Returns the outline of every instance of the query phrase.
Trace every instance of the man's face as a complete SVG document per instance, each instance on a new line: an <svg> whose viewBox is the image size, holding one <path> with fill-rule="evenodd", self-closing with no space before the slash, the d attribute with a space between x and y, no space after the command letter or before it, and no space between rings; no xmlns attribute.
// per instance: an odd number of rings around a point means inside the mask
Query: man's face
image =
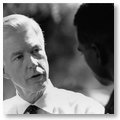
<svg viewBox="0 0 120 120"><path fill-rule="evenodd" d="M38 37L34 31L32 30L27 31L29 32L18 32L11 30L10 31L10 32L4 34L4 41L3 45L4 53L4 62L5 72L7 73L14 84L16 86L22 89L23 90L34 92L42 90L45 88L45 82L47 81L48 77L48 73L49 71L47 58L44 47L40 42L43 37L41 36Z"/></svg>
<svg viewBox="0 0 120 120"><path fill-rule="evenodd" d="M95 56L95 51L92 50L94 49L91 49L89 45L82 44L79 40L79 42L78 48L79 52L81 52L84 56L85 60L90 67L93 71L95 70L96 72L97 67L96 69L94 68L99 66L98 65L97 60Z"/></svg>
<svg viewBox="0 0 120 120"><path fill-rule="evenodd" d="M94 47L96 46L92 46L83 44L79 41L79 43L78 50L82 53L83 53L85 59L88 65L91 69L93 72L95 76L99 81L101 83L104 85L108 85L106 84L110 83L111 79L111 76L108 70L108 67L101 64L101 59L99 55L98 54L99 50L98 52L97 48Z"/></svg>

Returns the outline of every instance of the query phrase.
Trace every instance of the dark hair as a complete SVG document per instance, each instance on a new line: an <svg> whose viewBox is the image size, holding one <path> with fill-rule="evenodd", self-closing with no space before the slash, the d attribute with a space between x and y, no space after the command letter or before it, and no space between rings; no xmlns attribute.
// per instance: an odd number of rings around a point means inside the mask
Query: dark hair
<svg viewBox="0 0 120 120"><path fill-rule="evenodd" d="M78 10L75 16L74 23L75 27L76 26L78 34L78 38L81 43L85 44L89 44L94 43L99 46L104 46L110 50L112 52L114 52L114 4L112 3L85 3L87 4L82 4Z"/></svg>

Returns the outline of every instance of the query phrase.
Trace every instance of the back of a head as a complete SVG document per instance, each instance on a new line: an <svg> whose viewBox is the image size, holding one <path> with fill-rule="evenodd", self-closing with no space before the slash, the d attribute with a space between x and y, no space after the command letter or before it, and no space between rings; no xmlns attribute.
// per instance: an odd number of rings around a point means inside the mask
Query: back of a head
<svg viewBox="0 0 120 120"><path fill-rule="evenodd" d="M85 48L83 52L85 57L88 64L97 76L104 81L106 81L106 79L110 81L113 81L114 79L114 4L110 3L85 3L87 4L82 4L75 15L74 24L76 26L79 45L81 45Z"/></svg>
<svg viewBox="0 0 120 120"><path fill-rule="evenodd" d="M110 3L89 3L87 4L82 4L78 10L75 16L74 23L74 24L77 28L78 36L78 38L82 38L81 37L84 39L79 39L80 42L86 44L91 44L93 41L93 43L105 45L112 53L114 50L114 4Z"/></svg>

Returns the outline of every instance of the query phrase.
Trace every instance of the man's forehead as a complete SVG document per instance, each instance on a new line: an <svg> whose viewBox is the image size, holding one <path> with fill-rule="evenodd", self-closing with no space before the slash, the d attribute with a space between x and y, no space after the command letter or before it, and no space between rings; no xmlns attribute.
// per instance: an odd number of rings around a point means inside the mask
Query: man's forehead
<svg viewBox="0 0 120 120"><path fill-rule="evenodd" d="M3 41L7 40L9 37L13 36L13 33L15 36L16 30L15 29L9 26L4 26L3 29Z"/></svg>
<svg viewBox="0 0 120 120"><path fill-rule="evenodd" d="M3 43L4 51L8 51L7 50L10 52L11 50L11 52L15 52L19 50L22 51L29 51L34 47L36 46L40 48L40 49L44 49L44 43L43 36L40 36L36 35L36 33L35 32L31 30L27 31L15 32L17 31L13 30L9 29L11 30L6 30L4 33L4 39L3 37L4 41Z"/></svg>
<svg viewBox="0 0 120 120"><path fill-rule="evenodd" d="M29 34L29 36L27 35L21 34L23 35L19 34L20 35L14 34L14 35L9 37L5 40L4 41L3 45L5 51L7 51L5 49L9 49L12 53L12 50L14 52L19 50L22 51L29 51L34 47L36 46L40 48L41 49L43 49L44 48L43 43L42 45L38 37L33 35L31 38Z"/></svg>

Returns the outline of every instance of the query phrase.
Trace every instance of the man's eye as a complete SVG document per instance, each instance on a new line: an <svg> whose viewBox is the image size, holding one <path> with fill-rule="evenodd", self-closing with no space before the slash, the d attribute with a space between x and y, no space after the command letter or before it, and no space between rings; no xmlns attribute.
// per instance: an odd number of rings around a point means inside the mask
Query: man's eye
<svg viewBox="0 0 120 120"><path fill-rule="evenodd" d="M80 48L77 49L79 50L77 51L82 52L82 49Z"/></svg>
<svg viewBox="0 0 120 120"><path fill-rule="evenodd" d="M83 55L83 50L80 48L78 48L79 54L82 55Z"/></svg>
<svg viewBox="0 0 120 120"><path fill-rule="evenodd" d="M23 57L23 55L19 55L14 59L17 60L21 60Z"/></svg>
<svg viewBox="0 0 120 120"><path fill-rule="evenodd" d="M36 48L33 50L33 54L35 54L39 52L39 50L40 49Z"/></svg>

